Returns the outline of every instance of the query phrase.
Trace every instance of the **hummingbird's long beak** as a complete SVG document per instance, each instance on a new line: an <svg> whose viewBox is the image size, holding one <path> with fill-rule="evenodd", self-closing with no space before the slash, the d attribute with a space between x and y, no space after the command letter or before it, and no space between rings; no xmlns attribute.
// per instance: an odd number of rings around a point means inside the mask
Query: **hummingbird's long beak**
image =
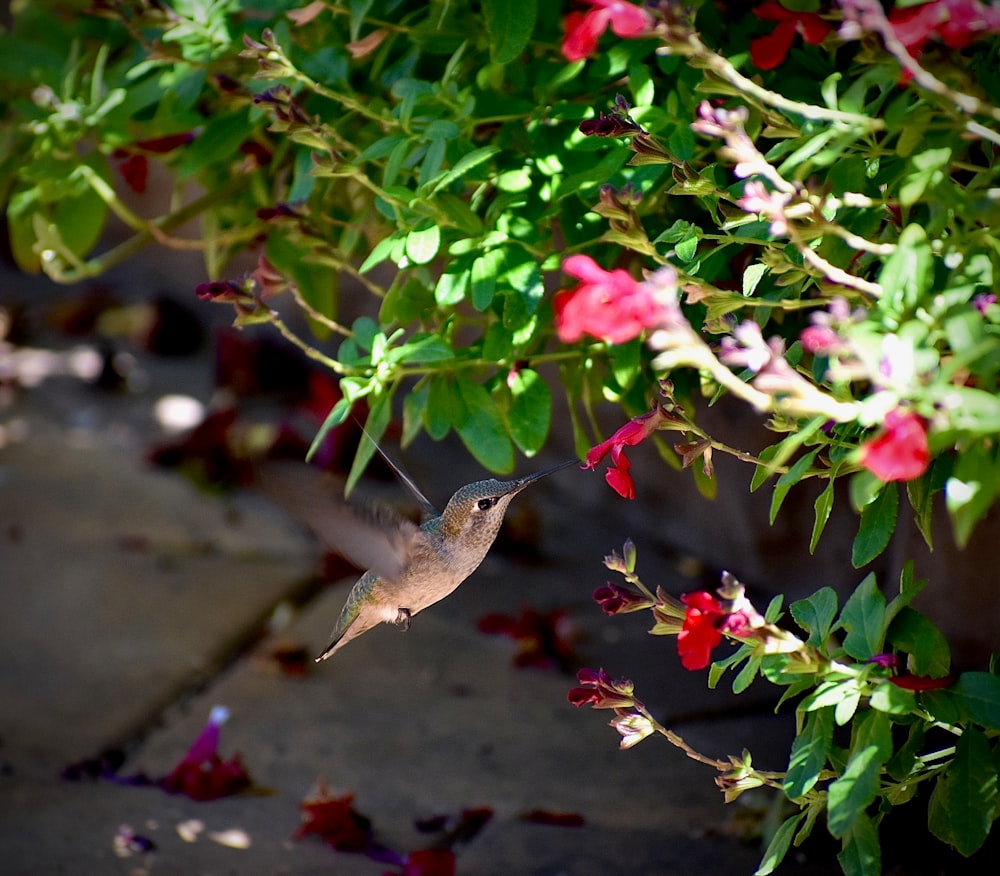
<svg viewBox="0 0 1000 876"><path fill-rule="evenodd" d="M516 493L520 491L530 484L540 479L558 471L574 466L579 466L580 462L576 459L571 459L513 481L509 482L511 487L509 493Z"/></svg>

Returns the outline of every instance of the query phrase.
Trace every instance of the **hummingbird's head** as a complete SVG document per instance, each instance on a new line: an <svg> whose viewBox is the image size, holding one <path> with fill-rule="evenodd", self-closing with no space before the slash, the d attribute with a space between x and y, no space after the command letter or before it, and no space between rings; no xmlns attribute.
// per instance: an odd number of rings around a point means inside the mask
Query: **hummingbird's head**
<svg viewBox="0 0 1000 876"><path fill-rule="evenodd" d="M484 544L487 549L496 537L508 506L515 495L531 483L553 472L572 465L579 465L576 459L518 479L506 481L491 479L475 482L461 488L452 496L442 515L443 528L446 534L453 537L460 537L474 543Z"/></svg>

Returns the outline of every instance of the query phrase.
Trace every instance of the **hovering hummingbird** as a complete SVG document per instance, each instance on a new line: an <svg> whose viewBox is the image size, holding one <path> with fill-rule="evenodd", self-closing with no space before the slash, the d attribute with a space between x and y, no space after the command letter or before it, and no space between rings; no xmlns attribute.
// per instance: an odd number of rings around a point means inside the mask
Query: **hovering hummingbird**
<svg viewBox="0 0 1000 876"><path fill-rule="evenodd" d="M407 474L394 464L376 443L376 448L421 507L422 521L419 525L387 508L357 508L340 499L329 477L302 463L271 463L261 468L260 479L266 492L328 545L360 568L367 569L351 590L326 647L315 661L323 661L356 637L382 622L393 623L406 631L414 615L451 594L481 563L495 540L511 499L528 485L556 471L579 464L573 459L521 478L504 481L491 478L466 485L455 492L442 512L438 512Z"/></svg>

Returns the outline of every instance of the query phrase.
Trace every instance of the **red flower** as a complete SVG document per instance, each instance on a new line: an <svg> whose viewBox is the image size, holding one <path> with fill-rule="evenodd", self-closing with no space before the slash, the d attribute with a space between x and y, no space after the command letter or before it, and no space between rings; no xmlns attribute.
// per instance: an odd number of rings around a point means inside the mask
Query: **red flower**
<svg viewBox="0 0 1000 876"><path fill-rule="evenodd" d="M586 0L593 8L586 12L573 12L566 17L566 32L562 46L562 52L568 61L577 61L586 58L596 50L598 41L609 25L616 35L626 38L638 36L645 32L651 25L651 18L645 10L623 0Z"/></svg>
<svg viewBox="0 0 1000 876"><path fill-rule="evenodd" d="M716 597L704 591L681 595L680 600L687 608L682 628L678 635L678 651L683 666L690 670L699 670L708 666L711 661L711 652L721 641L724 633L737 637L750 634L752 609L745 608L735 611L727 612Z"/></svg>
<svg viewBox="0 0 1000 876"><path fill-rule="evenodd" d="M794 12L771 0L752 10L761 20L778 21L777 25L771 34L750 41L750 52L752 61L760 70L770 70L780 65L785 59L792 45L796 32L800 33L806 42L813 45L821 43L834 29L816 13Z"/></svg>
<svg viewBox="0 0 1000 876"><path fill-rule="evenodd" d="M956 682L956 677L952 675L938 678L933 678L929 676L921 676L909 675L894 676L887 679L892 683L901 688L915 692L948 688Z"/></svg>
<svg viewBox="0 0 1000 876"><path fill-rule="evenodd" d="M158 784L169 793L181 793L199 801L210 800L238 793L252 786L252 782L242 763L239 752L226 762L218 755L219 729L228 716L228 711L220 706L212 710L208 723L193 743L181 762L165 777Z"/></svg>
<svg viewBox="0 0 1000 876"><path fill-rule="evenodd" d="M410 852L404 864L401 876L454 876L456 869L454 852L449 849L425 849Z"/></svg>
<svg viewBox="0 0 1000 876"><path fill-rule="evenodd" d="M634 339L646 328L656 326L662 321L663 309L652 288L636 280L623 269L606 271L587 255L573 255L564 260L562 270L584 282L575 289L562 291L555 296L554 304L558 335L564 343L574 343L587 334L617 344Z"/></svg>
<svg viewBox="0 0 1000 876"><path fill-rule="evenodd" d="M607 440L589 450L586 457L585 469L593 468L610 453L612 460L612 465L606 473L606 482L623 497L629 499L635 499L635 487L629 472L630 464L624 453L624 446L634 446L642 442L665 423L671 421L671 416L658 405L652 411L633 419L620 428Z"/></svg>
<svg viewBox="0 0 1000 876"><path fill-rule="evenodd" d="M923 474L930 462L930 454L924 422L917 414L897 408L887 414L883 431L876 437L861 445L860 464L885 482L915 479Z"/></svg>
<svg viewBox="0 0 1000 876"><path fill-rule="evenodd" d="M631 589L610 582L604 586L596 589L593 594L593 598L598 602L605 614L609 615L632 612L652 607L655 603L646 596Z"/></svg>
<svg viewBox="0 0 1000 876"><path fill-rule="evenodd" d="M362 851L368 848L371 838L371 823L368 818L356 812L353 807L353 794L347 794L342 797L334 797L328 791L324 783L319 782L317 794L300 802L300 808L305 816L302 824L293 837L298 840L312 834L316 834L335 849L341 851Z"/></svg>
<svg viewBox="0 0 1000 876"><path fill-rule="evenodd" d="M918 55L930 37L937 37L950 48L962 49L978 38L1000 30L1000 10L985 5L977 0L936 0L919 6L893 9L888 18L896 36L913 55Z"/></svg>
<svg viewBox="0 0 1000 876"><path fill-rule="evenodd" d="M711 651L721 642L722 634L718 624L725 616L716 598L709 593L702 591L694 593L681 595L682 604L688 606L681 631L678 635L678 652L683 666L690 670L699 670L708 666L711 661Z"/></svg>

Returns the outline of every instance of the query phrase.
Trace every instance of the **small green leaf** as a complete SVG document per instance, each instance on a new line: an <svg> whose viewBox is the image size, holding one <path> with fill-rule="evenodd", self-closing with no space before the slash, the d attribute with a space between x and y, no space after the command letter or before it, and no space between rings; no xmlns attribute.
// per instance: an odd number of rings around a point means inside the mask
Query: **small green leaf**
<svg viewBox="0 0 1000 876"><path fill-rule="evenodd" d="M915 222L907 225L900 234L896 249L886 260L879 276L879 282L883 289L882 307L894 314L900 315L916 306L933 285L934 260L930 243L921 224Z"/></svg>
<svg viewBox="0 0 1000 876"><path fill-rule="evenodd" d="M904 715L909 714L916 708L916 698L913 692L903 689L889 681L885 681L875 687L870 696L869 703L873 709L890 714Z"/></svg>
<svg viewBox="0 0 1000 876"><path fill-rule="evenodd" d="M426 408L424 414L424 421L428 434L435 440L440 440L446 436L454 423L465 416L464 405L452 379L441 376L434 376L429 382Z"/></svg>
<svg viewBox="0 0 1000 876"><path fill-rule="evenodd" d="M942 147L928 149L913 156L909 161L914 170L903 179L899 189L899 201L905 207L911 206L918 201L927 189L935 186L945 178L945 171L951 159L952 151L950 147Z"/></svg>
<svg viewBox="0 0 1000 876"><path fill-rule="evenodd" d="M791 845L792 840L799 825L805 816L805 811L793 815L784 821L774 834L764 853L761 863L755 872L754 876L768 876L776 870L786 855Z"/></svg>
<svg viewBox="0 0 1000 876"><path fill-rule="evenodd" d="M950 649L947 640L938 628L924 616L909 606L903 606L889 625L886 641L893 647L910 655L910 668L913 673L937 678L946 676L950 670Z"/></svg>
<svg viewBox="0 0 1000 876"><path fill-rule="evenodd" d="M843 838L842 850L837 857L845 876L878 876L881 872L881 855L877 829L871 819L863 813L859 813L849 830Z"/></svg>
<svg viewBox="0 0 1000 876"><path fill-rule="evenodd" d="M788 769L784 784L784 790L789 799L794 800L801 798L815 785L824 766L831 747L834 724L834 713L832 707L824 707L806 713L805 721L792 746Z"/></svg>
<svg viewBox="0 0 1000 876"><path fill-rule="evenodd" d="M956 743L954 759L945 772L938 777L928 805L928 826L932 834L966 856L973 854L983 845L991 829L997 797L997 774L988 740L984 734L975 728L966 727Z"/></svg>
<svg viewBox="0 0 1000 876"><path fill-rule="evenodd" d="M504 255L502 249L493 249L478 257L473 261L471 269L471 298L473 306L477 311L482 312L486 311L492 303L496 286L497 276L504 264Z"/></svg>
<svg viewBox="0 0 1000 876"><path fill-rule="evenodd" d="M976 443L959 454L952 476L946 481L945 492L946 504L956 541L961 548L966 545L976 524L990 509L1000 489L1000 461L993 449L989 449L981 443Z"/></svg>
<svg viewBox="0 0 1000 876"><path fill-rule="evenodd" d="M843 644L844 650L852 657L859 660L866 660L881 652L885 629L886 602L884 596L878 588L874 574L869 574L857 587L845 604L841 616L840 623L847 632Z"/></svg>
<svg viewBox="0 0 1000 876"><path fill-rule="evenodd" d="M879 790L881 766L892 753L891 723L887 714L876 711L865 711L855 722L850 754L847 764L839 777L828 786L827 828L833 837L844 838L859 819L864 817L865 810L875 799Z"/></svg>
<svg viewBox="0 0 1000 876"><path fill-rule="evenodd" d="M830 587L824 587L805 599L794 602L789 606L793 618L809 635L807 644L814 646L819 646L828 638L838 607L838 600L836 592Z"/></svg>
<svg viewBox="0 0 1000 876"><path fill-rule="evenodd" d="M376 450L376 443L381 440L391 418L392 410L392 393L388 391L383 391L370 406L369 414L364 427L367 437L360 442L345 485L345 495L349 495L360 478Z"/></svg>
<svg viewBox="0 0 1000 876"><path fill-rule="evenodd" d="M345 394L331 409L310 445L305 458L308 463L313 457L324 441L330 430L342 424L346 419L350 411L353 402Z"/></svg>
<svg viewBox="0 0 1000 876"><path fill-rule="evenodd" d="M960 676L958 682L946 691L970 719L991 730L1000 730L1000 677L987 672L966 672Z"/></svg>
<svg viewBox="0 0 1000 876"><path fill-rule="evenodd" d="M767 270L767 265L759 262L751 264L745 269L742 281L742 294L746 297L751 296Z"/></svg>
<svg viewBox="0 0 1000 876"><path fill-rule="evenodd" d="M407 256L412 263L421 265L429 263L437 254L440 248L441 239L440 228L436 225L431 225L422 229L409 232L406 238L405 250Z"/></svg>
<svg viewBox="0 0 1000 876"><path fill-rule="evenodd" d="M489 38L492 61L497 64L506 64L514 60L521 54L531 37L537 16L537 0L483 0L483 6Z"/></svg>
<svg viewBox="0 0 1000 876"><path fill-rule="evenodd" d="M814 505L814 523L810 540L809 550L810 554L814 553L823 532L831 514L835 496L834 494L835 480L831 475L829 483L816 499Z"/></svg>
<svg viewBox="0 0 1000 876"><path fill-rule="evenodd" d="M802 479L809 470L818 453L818 448L800 457L790 469L779 477L772 496L769 519L772 525L789 490Z"/></svg>
<svg viewBox="0 0 1000 876"><path fill-rule="evenodd" d="M455 383L465 409L465 416L453 424L469 452L486 468L497 473L509 473L514 467L513 445L496 403L484 387L468 379L460 378Z"/></svg>
<svg viewBox="0 0 1000 876"><path fill-rule="evenodd" d="M509 417L510 434L518 448L527 456L533 456L543 445L548 435L551 422L552 400L548 385L538 372L528 368L522 368L513 373L509 379L509 385L512 402Z"/></svg>
<svg viewBox="0 0 1000 876"><path fill-rule="evenodd" d="M862 509L859 530L854 540L852 550L852 563L856 569L871 562L885 550L895 529L898 517L899 495L897 483L891 482L886 484L872 502Z"/></svg>

